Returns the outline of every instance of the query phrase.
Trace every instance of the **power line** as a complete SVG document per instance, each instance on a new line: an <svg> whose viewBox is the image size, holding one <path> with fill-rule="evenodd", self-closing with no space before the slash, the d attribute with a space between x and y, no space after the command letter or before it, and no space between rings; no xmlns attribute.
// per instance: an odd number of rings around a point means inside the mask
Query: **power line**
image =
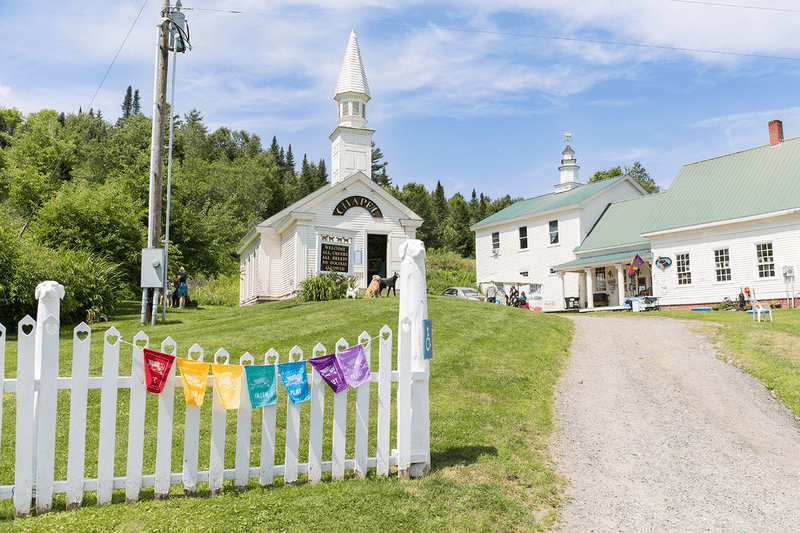
<svg viewBox="0 0 800 533"><path fill-rule="evenodd" d="M792 9L770 7L743 5L729 4L709 2L698 0L670 0L668 1L677 2L722 7L726 7L748 9L795 13L800 13L800 10Z"/></svg>
<svg viewBox="0 0 800 533"><path fill-rule="evenodd" d="M344 22L356 24L363 24L415 28L431 30L481 34L560 41L632 47L663 50L754 58L793 61L800 61L799 57L788 57L704 49L699 49L661 45L655 45L617 41L608 41L596 39L586 39L545 35L531 34L484 30L410 24L408 23L369 21L281 14L238 11L206 8L189 8L183 10L198 10L224 13L263 16L332 22ZM690 2L694 0L671 0L676 1Z"/></svg>

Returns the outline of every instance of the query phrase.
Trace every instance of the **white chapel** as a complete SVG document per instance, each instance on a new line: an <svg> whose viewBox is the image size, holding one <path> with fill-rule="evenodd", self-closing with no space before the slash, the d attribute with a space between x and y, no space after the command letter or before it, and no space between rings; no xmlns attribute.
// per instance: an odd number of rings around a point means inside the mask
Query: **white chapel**
<svg viewBox="0 0 800 533"><path fill-rule="evenodd" d="M399 246L407 239L414 237L423 220L371 179L371 143L374 130L367 128L367 104L371 97L356 35L353 30L350 35L334 95L338 109L337 125L330 137L332 144L331 184L321 188L253 227L242 240L238 251L240 256L240 306L297 296L301 282L311 275L327 272L334 272L356 276L359 287L365 288L374 274L386 277L400 270Z"/></svg>

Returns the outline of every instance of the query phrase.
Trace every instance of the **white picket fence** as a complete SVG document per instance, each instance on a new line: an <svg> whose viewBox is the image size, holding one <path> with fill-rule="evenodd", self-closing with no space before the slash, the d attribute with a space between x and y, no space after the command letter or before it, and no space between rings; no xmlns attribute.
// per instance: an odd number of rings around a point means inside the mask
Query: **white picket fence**
<svg viewBox="0 0 800 533"><path fill-rule="evenodd" d="M392 370L392 330L385 325L377 336L379 368L371 373L371 380L356 389L353 457L346 457L349 390L333 395L330 460L323 457L325 395L334 394L315 370L310 371L311 401L294 405L279 386L279 403L286 401L285 453L282 464L275 464L277 404L262 408L260 454L251 458L252 411L245 383L237 416L234 468L224 468L227 412L221 405L210 374L204 404L176 410L176 391L182 391L182 379L175 374L176 363L158 401L155 472L143 473L146 415L146 392L142 349L149 347L149 337L140 331L131 346L131 376L119 376L121 341L119 330L112 327L104 335L102 376L89 376L91 330L84 322L73 329L72 373L67 377L59 376L59 322L52 314L41 321L41 378L34 378L36 321L28 316L18 323L17 378L5 380L6 329L0 324L0 391L16 396L14 459L14 484L0 486L0 499L13 499L16 516L28 515L34 502L37 514L51 510L55 493L65 493L68 510L81 506L86 491L95 491L98 505L111 503L113 490L124 489L127 501L137 501L142 487L154 487L155 498L167 498L171 485L182 485L186 494L197 492L198 483L207 483L210 493L219 493L225 480L233 480L235 488L245 488L254 477L263 485L271 485L276 475L289 485L297 482L299 475L306 475L311 484L320 480L323 472L330 472L332 481L343 479L346 471L352 471L355 478L363 478L372 467L378 476L387 476L392 465L404 479L415 471L414 465L430 465L428 435L420 440L412 426L413 389L423 386L427 405L428 365L412 372L411 336L416 330L408 318L401 319L397 371ZM69 421L69 448L66 480L54 480L57 411L67 407L58 405L58 390L70 390ZM114 476L119 394L128 388L129 394L126 476ZM88 393L92 389L100 389L99 439L97 449L86 450ZM201 409L211 409L210 454L208 471L198 471L200 443ZM183 471L172 473L174 423L183 424ZM308 461L300 463L301 411L308 410ZM263 364L302 360L304 352L296 345L282 362L274 348L266 354ZM397 383L396 450L390 448L392 383ZM85 478L86 453L97 453L97 478ZM159 346L162 352L178 355L178 346L170 336ZM373 341L366 331L358 337L370 361ZM187 350L187 357L203 361L204 351L197 343ZM214 363L229 363L230 355L222 348L214 356ZM319 342L312 350L313 357L329 353ZM256 363L248 352L241 357L239 364ZM377 417L375 434L369 435L370 417ZM343 338L336 343L335 351L350 347ZM370 406L370 391L377 388L377 402ZM371 438L376 455L367 456ZM0 401L0 431L3 421Z"/></svg>

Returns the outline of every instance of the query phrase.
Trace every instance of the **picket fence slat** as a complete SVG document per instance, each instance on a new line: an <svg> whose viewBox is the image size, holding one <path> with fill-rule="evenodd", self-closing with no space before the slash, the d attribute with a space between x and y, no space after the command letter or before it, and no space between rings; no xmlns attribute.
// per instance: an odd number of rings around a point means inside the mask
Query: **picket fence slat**
<svg viewBox="0 0 800 533"><path fill-rule="evenodd" d="M4 390L5 384L5 360L6 338L6 328L0 323L0 393ZM0 449L2 449L2 436L3 414L3 409L2 394L0 394Z"/></svg>
<svg viewBox="0 0 800 533"><path fill-rule="evenodd" d="M162 392L159 396L158 407L157 444L155 467L155 478L154 493L156 498L164 499L169 496L171 480L172 440L172 435L174 423L174 401L176 362L171 367ZM174 340L169 336L161 343L160 352L177 356L177 346Z"/></svg>
<svg viewBox="0 0 800 533"><path fill-rule="evenodd" d="M346 425L347 419L347 408L348 388L334 395L333 408L332 458L333 467L332 470L332 480L336 481L344 479L345 465ZM344 338L340 338L336 345L336 354L350 347Z"/></svg>
<svg viewBox="0 0 800 533"><path fill-rule="evenodd" d="M391 356L392 338L392 330L386 325L380 330L379 339L379 357L377 410L376 475L381 476L388 476L389 472L390 440L391 406L392 360Z"/></svg>
<svg viewBox="0 0 800 533"><path fill-rule="evenodd" d="M196 494L197 489L200 434L200 424L201 406L190 405L187 403L185 409L183 472L182 481L184 493L188 495ZM203 362L204 350L196 342L187 352L187 359ZM179 382L182 387L182 378L176 377L176 387ZM192 354L197 354L196 358L192 358Z"/></svg>
<svg viewBox="0 0 800 533"><path fill-rule="evenodd" d="M56 414L58 402L58 391L56 384L59 368L58 340L59 332L59 321L51 314L43 321L42 344L42 350L40 390L38 398L38 434L36 462L37 466L36 485L36 508L37 514L49 512L52 506L55 458Z"/></svg>
<svg viewBox="0 0 800 533"><path fill-rule="evenodd" d="M15 516L24 516L30 514L34 477L33 437L34 433L32 421L34 417L34 351L36 322L30 316L26 316L18 325L18 346L16 412L15 473L15 482L13 494L15 511ZM25 328L30 328L29 333L25 333Z"/></svg>
<svg viewBox="0 0 800 533"><path fill-rule="evenodd" d="M284 464L285 468L284 475L284 482L291 485L296 484L298 480L299 449L301 404L294 404L287 396L286 432L285 455ZM296 345L289 351L289 362L299 361L303 361L303 351ZM295 354L299 359L294 359Z"/></svg>
<svg viewBox="0 0 800 533"><path fill-rule="evenodd" d="M85 463L86 429L88 397L88 383L91 329L83 322L73 329L73 347L72 378L74 386L70 395L70 419L66 503L68 510L80 507L83 499L83 487ZM84 340L79 339L81 334L85 335Z"/></svg>
<svg viewBox="0 0 800 533"><path fill-rule="evenodd" d="M397 423L398 429L397 445L398 449L398 476L403 479L408 479L410 471L411 435L411 421L410 417L399 418ZM398 365L399 377L397 395L398 412L411 413L411 358L398 353ZM400 322L400 335L399 350L410 350L412 324L407 317Z"/></svg>
<svg viewBox="0 0 800 533"><path fill-rule="evenodd" d="M314 367L312 367L309 443L308 479L311 484L320 481L321 477L322 452L323 440L324 409L326 389L324 379ZM313 348L312 355L315 358L326 354L326 349L320 342Z"/></svg>
<svg viewBox="0 0 800 533"><path fill-rule="evenodd" d="M226 410L222 405L217 388L216 380L214 380L214 386L211 391L213 398L212 409L211 437L209 471L209 490L211 494L220 494L224 480L224 464L225 448L226 426ZM213 361L216 364L229 364L230 357L228 352L225 349L221 348L215 353ZM220 356L224 358L224 362L219 361Z"/></svg>
<svg viewBox="0 0 800 533"><path fill-rule="evenodd" d="M355 479L361 479L365 477L367 468L366 463L368 451L369 402L370 394L370 381L359 386L356 390L355 444L354 447L354 465L353 469ZM371 362L371 339L369 333L365 331L359 336L358 341L364 348L366 360Z"/></svg>
<svg viewBox="0 0 800 533"><path fill-rule="evenodd" d="M274 478L274 473L275 441L277 413L277 404L262 408L262 429L261 452L259 475L260 483L265 486L273 484ZM272 347L265 355L265 364L270 364L277 365L279 360L278 352ZM276 366L276 380L278 379Z"/></svg>
<svg viewBox="0 0 800 533"><path fill-rule="evenodd" d="M241 378L242 393L240 406L237 415L237 423L235 469L236 473L234 481L234 486L238 489L242 490L247 487L249 480L250 450L252 415L252 408L250 399L247 389L247 384L245 372L243 370ZM254 365L254 359L247 351L240 359L239 364L243 365L246 363L250 365Z"/></svg>
<svg viewBox="0 0 800 533"><path fill-rule="evenodd" d="M138 501L142 485L145 421L146 391L144 370L143 349L149 347L149 337L141 331L134 338L132 349L132 357L129 414L129 428L127 455L126 484L126 501L131 502Z"/></svg>
<svg viewBox="0 0 800 533"><path fill-rule="evenodd" d="M114 477L117 407L118 392L117 383L119 376L120 332L113 326L104 334L104 344L101 395L100 422L98 448L98 465L97 500L99 505L110 504L114 487Z"/></svg>

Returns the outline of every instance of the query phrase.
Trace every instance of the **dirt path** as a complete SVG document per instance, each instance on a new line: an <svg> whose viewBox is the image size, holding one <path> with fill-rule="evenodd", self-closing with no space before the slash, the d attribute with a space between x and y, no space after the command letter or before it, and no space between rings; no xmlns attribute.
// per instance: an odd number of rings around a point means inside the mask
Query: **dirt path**
<svg viewBox="0 0 800 533"><path fill-rule="evenodd" d="M579 316L572 317L576 326L571 360L557 392L555 409L559 431L555 438L556 457L569 483L567 493L571 500L564 506L562 530L570 532L720 531L743 532L779 532L800 531L800 427L791 413L757 380L716 358L712 343L680 321L655 317Z"/></svg>

